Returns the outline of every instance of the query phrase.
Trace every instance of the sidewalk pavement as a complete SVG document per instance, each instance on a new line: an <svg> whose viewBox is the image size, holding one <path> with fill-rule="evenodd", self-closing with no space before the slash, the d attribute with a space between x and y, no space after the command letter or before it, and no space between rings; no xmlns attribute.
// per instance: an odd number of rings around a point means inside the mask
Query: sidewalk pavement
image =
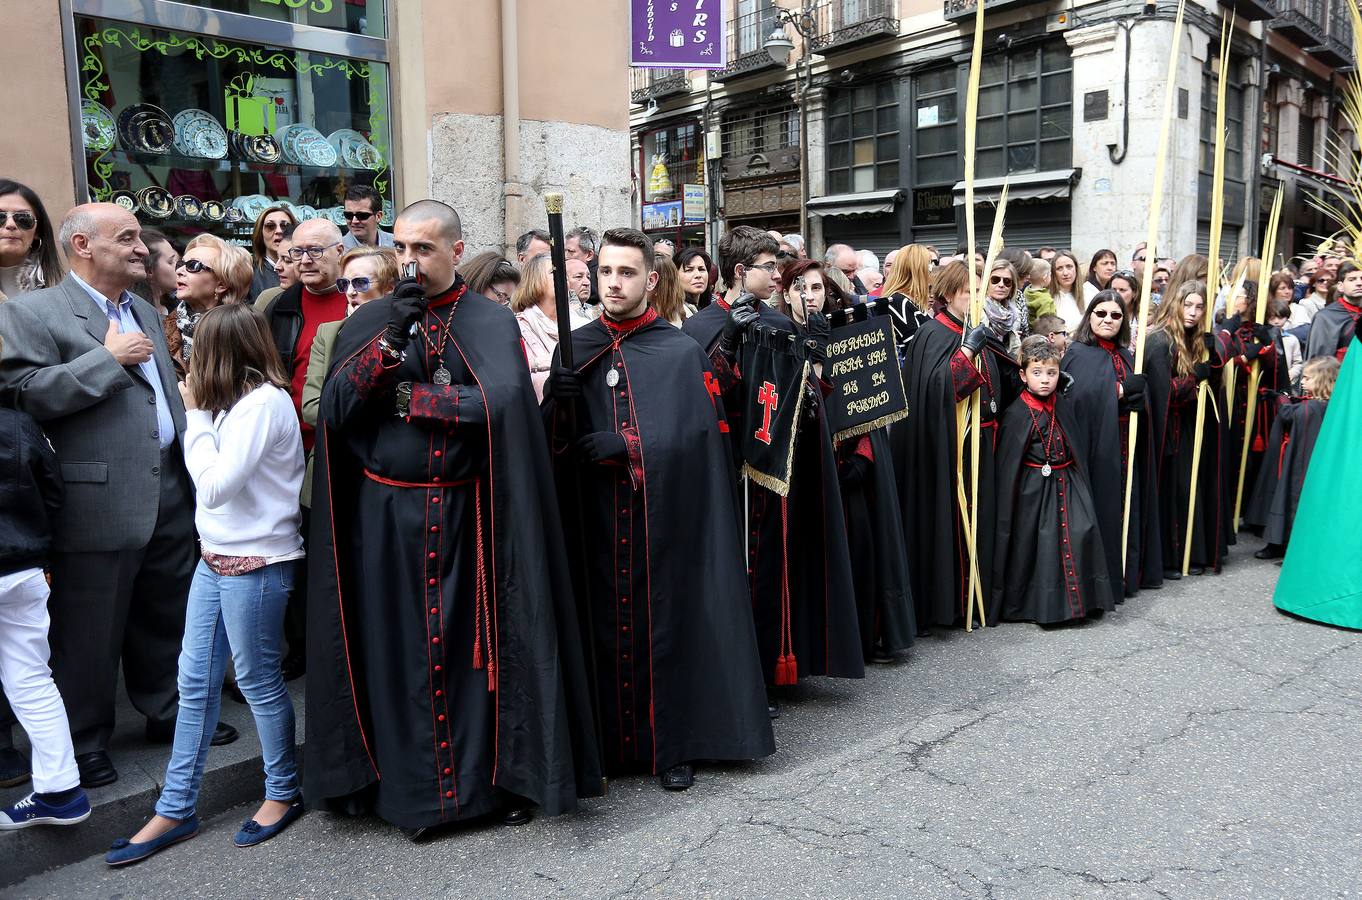
<svg viewBox="0 0 1362 900"><path fill-rule="evenodd" d="M116 726L109 751L120 778L114 784L88 791L93 813L83 824L71 827L38 827L0 834L0 887L12 885L35 874L105 852L114 839L131 836L153 815L170 753L170 745L151 745L144 738L145 721L127 699L120 680ZM210 748L201 789L198 814L202 821L263 796L263 763L254 720L248 707L223 696L221 719L237 728L241 736L230 745ZM304 677L288 684L296 715L301 767L301 745L304 733ZM0 804L9 805L32 790L31 781L17 787L0 789ZM27 738L21 728L15 728L15 745L28 755Z"/></svg>

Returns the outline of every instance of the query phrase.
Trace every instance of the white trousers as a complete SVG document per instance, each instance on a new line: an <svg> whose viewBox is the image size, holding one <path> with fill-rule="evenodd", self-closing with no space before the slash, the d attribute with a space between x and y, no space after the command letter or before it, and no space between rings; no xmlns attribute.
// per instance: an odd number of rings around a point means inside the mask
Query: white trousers
<svg viewBox="0 0 1362 900"><path fill-rule="evenodd" d="M41 570L35 568L0 576L0 681L15 716L28 735L32 749L31 759L33 788L38 793L58 792L77 787L79 779L66 711L50 671L48 636L50 622L47 607L49 588Z"/></svg>

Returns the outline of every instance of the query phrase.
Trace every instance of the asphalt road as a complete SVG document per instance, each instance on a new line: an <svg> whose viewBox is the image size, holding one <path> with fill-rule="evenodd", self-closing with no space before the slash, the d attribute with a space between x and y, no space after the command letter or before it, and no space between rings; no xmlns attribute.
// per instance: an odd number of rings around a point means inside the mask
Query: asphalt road
<svg viewBox="0 0 1362 900"><path fill-rule="evenodd" d="M183 897L681 896L806 897L1324 897L1362 894L1362 636L1283 617L1269 603L1278 568L1249 558L1242 548L1224 575L1189 579L1134 599L1102 621L1053 631L1019 624L922 640L904 665L874 668L863 682L818 681L803 687L777 723L778 754L762 763L701 771L696 787L683 795L664 794L652 779L617 779L607 799L589 802L577 816L517 828L464 828L418 846L382 822L311 813L280 838L252 851L237 850L229 843L248 806L207 823L198 838L128 870L108 871L98 857L25 881L10 891L14 896Z"/></svg>

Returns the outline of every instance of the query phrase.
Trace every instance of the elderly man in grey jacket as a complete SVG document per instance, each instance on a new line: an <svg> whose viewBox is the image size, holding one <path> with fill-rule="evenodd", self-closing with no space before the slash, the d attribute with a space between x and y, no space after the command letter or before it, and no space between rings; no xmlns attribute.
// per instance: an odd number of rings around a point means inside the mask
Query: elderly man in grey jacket
<svg viewBox="0 0 1362 900"><path fill-rule="evenodd" d="M58 233L72 271L60 284L0 304L0 393L43 425L57 453L67 498L55 525L50 602L52 670L67 707L82 785L93 788L118 779L106 750L114 725L114 708L120 659L130 700L147 719L148 740L172 740L177 706L176 676L188 588L195 562L193 490L184 466L179 439L185 427L184 412L157 310L128 289L145 275L145 248L135 216L114 204L86 204L71 210ZM215 737L214 744L235 738L230 728Z"/></svg>

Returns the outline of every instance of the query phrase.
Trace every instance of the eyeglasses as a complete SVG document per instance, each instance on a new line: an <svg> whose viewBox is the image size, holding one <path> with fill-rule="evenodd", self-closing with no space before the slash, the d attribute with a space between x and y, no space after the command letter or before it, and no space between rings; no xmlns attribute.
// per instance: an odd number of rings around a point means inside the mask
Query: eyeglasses
<svg viewBox="0 0 1362 900"><path fill-rule="evenodd" d="M352 221L357 220L362 222L368 220L374 216L375 212L365 211L345 211L341 214L346 221Z"/></svg>
<svg viewBox="0 0 1362 900"><path fill-rule="evenodd" d="M1133 262L1142 262L1146 261L1146 256L1142 255L1134 257Z"/></svg>
<svg viewBox="0 0 1362 900"><path fill-rule="evenodd" d="M934 268L938 267L939 263L939 258L929 258L929 268Z"/></svg>
<svg viewBox="0 0 1362 900"><path fill-rule="evenodd" d="M1124 313L1117 311L1110 311L1102 309L1093 310L1093 315L1100 319L1105 319L1109 318L1115 321L1121 321L1124 317Z"/></svg>
<svg viewBox="0 0 1362 900"><path fill-rule="evenodd" d="M325 246L293 247L288 252L288 256L295 261L300 261L306 256L314 261L319 259L330 249L340 245L340 242Z"/></svg>
<svg viewBox="0 0 1362 900"><path fill-rule="evenodd" d="M769 274L775 274L779 267L776 262L772 261L764 264L754 264L749 267L749 269L763 269Z"/></svg>
<svg viewBox="0 0 1362 900"><path fill-rule="evenodd" d="M276 220L268 220L263 223L261 227L263 231L285 231L289 226L288 221Z"/></svg>
<svg viewBox="0 0 1362 900"><path fill-rule="evenodd" d="M373 279L363 276L350 279L344 277L337 279L336 286L341 293L348 293L351 287L358 293L365 293L369 291L373 285Z"/></svg>
<svg viewBox="0 0 1362 900"><path fill-rule="evenodd" d="M1112 277L1119 277L1126 280L1131 280L1137 277L1133 271L1123 269L1115 272Z"/></svg>
<svg viewBox="0 0 1362 900"><path fill-rule="evenodd" d="M178 264L176 268L183 269L191 274L197 274L205 271L210 273L214 273L213 269L200 261L199 259L182 259Z"/></svg>
<svg viewBox="0 0 1362 900"><path fill-rule="evenodd" d="M1010 288L1014 285L1012 279L1001 276L990 276L990 285L1004 285Z"/></svg>
<svg viewBox="0 0 1362 900"><path fill-rule="evenodd" d="M777 252L776 256L778 260L787 260L795 258L794 254L787 251L782 251Z"/></svg>
<svg viewBox="0 0 1362 900"><path fill-rule="evenodd" d="M12 219L15 226L19 229L25 231L35 229L37 222L35 217L32 213L21 211L11 213L6 211L0 210L0 227L4 226L8 220Z"/></svg>
<svg viewBox="0 0 1362 900"><path fill-rule="evenodd" d="M504 305L509 303L511 298L508 293L500 289L492 287L490 289L500 303Z"/></svg>

